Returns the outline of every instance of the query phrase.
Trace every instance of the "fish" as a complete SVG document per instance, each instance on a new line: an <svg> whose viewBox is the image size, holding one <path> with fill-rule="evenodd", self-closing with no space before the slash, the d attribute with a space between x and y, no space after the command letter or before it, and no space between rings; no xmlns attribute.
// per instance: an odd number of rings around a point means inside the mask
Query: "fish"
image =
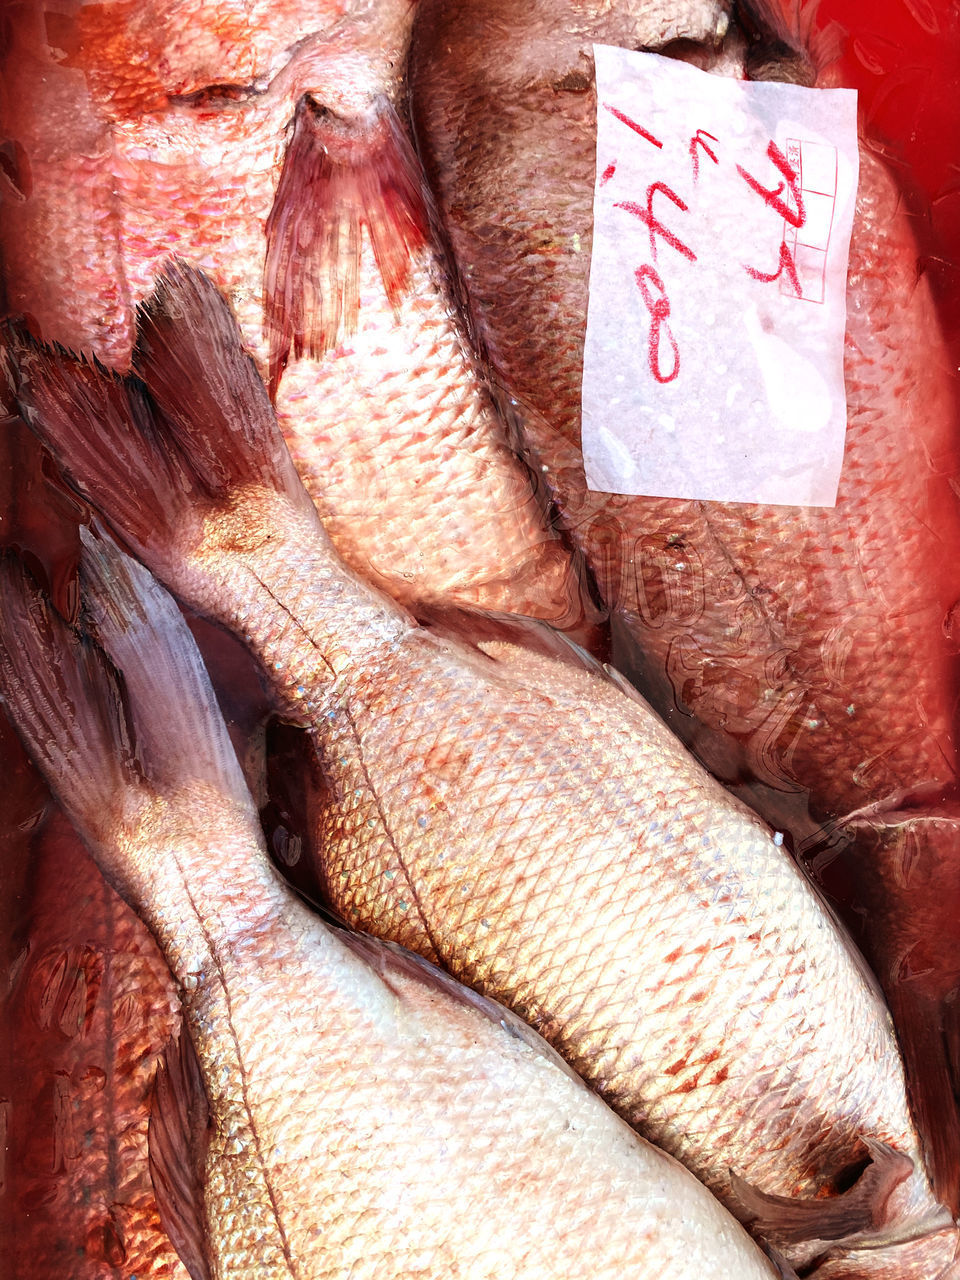
<svg viewBox="0 0 960 1280"><path fill-rule="evenodd" d="M587 490L580 443L581 385L592 238L597 106L592 41L684 58L718 74L820 85L837 83L817 47L767 5L690 6L679 24L655 28L660 8L646 4L514 4L424 0L413 42L411 96L418 145L453 253L477 345L521 418L521 429L551 488L565 527L585 556L613 622L612 659L711 771L782 831L815 874L842 856L853 892L848 914L891 1002L938 1195L960 1208L960 1133L955 1096L954 1003L960 980L958 933L942 924L960 905L956 805L957 603L960 598L960 524L956 395L949 356L905 202L875 145L861 137L859 186L850 247L844 365L847 402L846 447L836 507L771 506L627 496Z"/></svg>
<svg viewBox="0 0 960 1280"><path fill-rule="evenodd" d="M35 333L124 371L131 358L136 304L149 296L166 260L174 256L201 266L230 297L250 351L271 388L290 449L339 551L351 566L406 603L451 604L530 614L574 630L600 623L577 557L551 521L545 488L520 456L510 421L496 407L461 327L424 179L405 126L402 72L414 9L409 0L308 4L298 0L162 5L125 1L50 15L39 3L16 6L4 70L10 90L0 109L0 131L8 140L10 194L0 244L8 307L29 317Z"/></svg>
<svg viewBox="0 0 960 1280"><path fill-rule="evenodd" d="M0 1010L7 1052L0 1070L0 1090L4 1153L2 1237L10 1275L40 1280L92 1280L131 1275L168 1280L187 1280L187 1274L163 1228L147 1162L147 1136L154 1076L163 1050L180 1021L179 1002L165 961L144 925L104 881L67 819L53 812L29 849L29 891L18 898L20 951L5 975L5 994Z"/></svg>
<svg viewBox="0 0 960 1280"><path fill-rule="evenodd" d="M193 1280L209 1277L470 1276L567 1277L585 1264L597 1276L776 1277L779 1271L689 1172L635 1135L522 1022L399 949L328 925L294 894L269 864L258 819L202 661L175 602L95 529L86 534L81 570L84 610L79 633L58 617L16 557L4 555L0 629L0 676L5 698L31 752L108 878L147 924L168 961L182 1000L184 1026L159 1069L150 1132L151 1171L169 1228Z"/></svg>
<svg viewBox="0 0 960 1280"><path fill-rule="evenodd" d="M929 1186L888 1013L861 960L771 830L708 775L629 685L551 628L492 615L484 632L424 626L340 562L286 451L267 392L247 354L227 302L201 271L172 265L140 314L134 376L123 378L18 333L10 335L8 370L22 414L112 530L183 602L241 636L258 658L280 717L310 730L323 784L313 795L313 852L330 907L347 922L411 949L531 1023L622 1117L687 1167L794 1265L820 1265L819 1275L939 1276L955 1254L958 1229Z"/></svg>
<svg viewBox="0 0 960 1280"><path fill-rule="evenodd" d="M103 878L27 756L0 707L0 744L4 797L0 844L0 969L4 978L0 996L0 1247L9 1275L39 1280L104 1280L131 1276L186 1280L187 1274L161 1224L146 1159L152 1081L158 1059L180 1016L172 979L151 935ZM76 610L75 571L80 546L74 523L81 509L73 494L56 482L51 462L25 424L6 406L0 450L0 542L26 555L57 609L69 617Z"/></svg>

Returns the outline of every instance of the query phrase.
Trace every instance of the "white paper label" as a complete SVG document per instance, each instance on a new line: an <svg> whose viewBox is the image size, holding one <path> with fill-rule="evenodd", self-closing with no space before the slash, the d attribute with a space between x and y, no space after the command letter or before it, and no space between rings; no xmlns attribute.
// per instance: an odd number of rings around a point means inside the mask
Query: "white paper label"
<svg viewBox="0 0 960 1280"><path fill-rule="evenodd" d="M582 398L582 443L587 486L597 491L691 499L822 506L835 505L847 422L843 364L847 259L858 175L856 92L722 78L662 56L594 45L598 101L597 176Z"/></svg>

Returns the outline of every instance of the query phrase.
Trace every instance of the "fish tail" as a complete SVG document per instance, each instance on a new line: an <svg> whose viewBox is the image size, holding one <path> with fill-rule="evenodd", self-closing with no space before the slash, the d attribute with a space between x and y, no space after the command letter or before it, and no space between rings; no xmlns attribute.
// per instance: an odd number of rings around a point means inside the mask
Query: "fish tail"
<svg viewBox="0 0 960 1280"><path fill-rule="evenodd" d="M110 878L125 891L122 859L114 852L118 832L147 805L172 794L187 782L203 782L250 808L250 820L256 816L196 644L174 602L140 565L125 555L105 535L84 530L81 567L82 629L71 628L55 611L17 555L7 551L0 560L0 690L25 743L52 790Z"/></svg>
<svg viewBox="0 0 960 1280"><path fill-rule="evenodd" d="M92 846L122 820L125 795L138 784L133 745L125 717L120 677L91 639L74 630L56 612L17 554L11 549L0 556L0 692L28 750L62 806Z"/></svg>
<svg viewBox="0 0 960 1280"><path fill-rule="evenodd" d="M266 390L251 357L245 352L238 324L226 299L204 273L181 262L170 262L160 276L153 295L139 307L134 365L158 408L154 416L158 432L170 450L176 450L197 486L216 503L223 503L233 491L248 486L276 491L303 509L314 510L292 463Z"/></svg>
<svg viewBox="0 0 960 1280"><path fill-rule="evenodd" d="M327 545L317 514L293 466L265 388L248 354L228 302L202 272L174 261L162 272L153 295L138 308L138 339L134 357L137 374L122 377L92 362L14 332L6 354L8 374L27 422L57 458L74 487L102 513L116 535L168 585L202 609L209 603L199 582L190 585L199 568L192 558L202 542L211 516L234 512L243 492L277 495Z"/></svg>
<svg viewBox="0 0 960 1280"><path fill-rule="evenodd" d="M123 553L102 530L81 530L82 552L80 575L84 623L122 675L135 735L139 764L153 788L165 794L189 781L205 783L250 810L251 821L256 821L246 784L203 660L186 622L172 597L141 564Z"/></svg>
<svg viewBox="0 0 960 1280"><path fill-rule="evenodd" d="M77 356L56 345L42 344L17 329L9 331L3 353L7 376L25 420L59 461L75 487L95 506L107 513L116 532L142 557L183 530L193 518L197 486L178 454L169 448L155 429L151 405L141 383L108 371L96 361Z"/></svg>
<svg viewBox="0 0 960 1280"><path fill-rule="evenodd" d="M343 337L356 331L359 307L358 273L361 245L361 228L365 227L389 302L396 307L408 283L412 258L427 242L429 221L426 187L417 157L390 102L380 99L372 120L344 125L305 95L298 104L272 211L267 221L264 277L265 325L270 348L270 393L273 398L290 355L320 358Z"/></svg>

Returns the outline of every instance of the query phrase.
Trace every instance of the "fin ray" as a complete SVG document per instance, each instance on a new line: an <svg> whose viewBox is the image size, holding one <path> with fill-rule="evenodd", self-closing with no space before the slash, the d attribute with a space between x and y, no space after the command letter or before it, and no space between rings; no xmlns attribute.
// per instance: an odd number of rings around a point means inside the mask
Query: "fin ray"
<svg viewBox="0 0 960 1280"><path fill-rule="evenodd" d="M299 101L272 211L266 225L267 247L264 272L265 327L270 346L270 394L273 399L292 350L295 359L307 355L319 359L343 337L356 331L359 304L358 275L362 224L366 229L389 302L396 307L408 282L412 256L427 242L429 221L426 187L418 160L393 107L384 98L377 103L377 117L369 127L342 126L305 96Z"/></svg>
<svg viewBox="0 0 960 1280"><path fill-rule="evenodd" d="M119 816L126 788L135 784L129 740L123 713L120 683L94 645L78 635L56 614L15 553L6 552L0 560L0 687L15 724L58 799L85 836L95 839L106 824Z"/></svg>
<svg viewBox="0 0 960 1280"><path fill-rule="evenodd" d="M6 351L11 377L24 419L59 461L74 487L91 503L108 514L112 527L138 554L170 538L190 520L198 488L180 458L158 434L153 425L152 411L141 384L60 349L15 334Z"/></svg>
<svg viewBox="0 0 960 1280"><path fill-rule="evenodd" d="M245 807L252 806L246 785L202 658L186 622L170 594L140 564L123 553L102 530L82 530L81 579L85 622L123 676L131 705L138 751L144 772L154 787L180 783L187 777L210 783Z"/></svg>
<svg viewBox="0 0 960 1280"><path fill-rule="evenodd" d="M243 344L241 332L227 300L203 272L175 260L165 267L150 298L139 307L134 364L159 408L156 417L159 432L173 437L186 463L211 498L221 502L231 489L252 483L277 490L303 506L306 494L295 470L263 383Z"/></svg>
<svg viewBox="0 0 960 1280"><path fill-rule="evenodd" d="M914 1168L912 1159L883 1142L872 1138L863 1138L871 1160L855 1184L847 1192L828 1198L800 1199L761 1192L731 1172L731 1189L742 1210L740 1216L762 1235L778 1244L800 1243L811 1240L838 1241L851 1237L882 1232L887 1223L886 1207L893 1190L909 1176Z"/></svg>
<svg viewBox="0 0 960 1280"><path fill-rule="evenodd" d="M203 1170L208 1137L209 1107L196 1054L186 1025L182 1024L177 1038L169 1043L158 1063L148 1130L148 1161L161 1223L193 1280L210 1280L211 1275L206 1246L206 1232L203 1215Z"/></svg>

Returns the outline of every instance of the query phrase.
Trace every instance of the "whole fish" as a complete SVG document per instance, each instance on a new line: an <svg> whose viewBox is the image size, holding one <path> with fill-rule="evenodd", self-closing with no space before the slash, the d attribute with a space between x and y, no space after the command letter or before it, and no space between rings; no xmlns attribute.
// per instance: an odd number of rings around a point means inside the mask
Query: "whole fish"
<svg viewBox="0 0 960 1280"><path fill-rule="evenodd" d="M193 1277L319 1279L323 1277L567 1277L583 1267L601 1277L775 1277L775 1269L737 1224L682 1167L632 1134L520 1021L395 948L329 928L294 895L268 863L257 817L196 647L173 601L140 568L90 537L84 567L88 614L122 679L50 610L20 565L4 560L0 616L0 680L25 739L101 866L154 932L180 988L187 1028L162 1068L150 1133L152 1174L173 1236Z"/></svg>
<svg viewBox="0 0 960 1280"><path fill-rule="evenodd" d="M959 1238L950 1216L932 1196L906 1100L902 1070L886 1009L845 939L769 829L710 778L647 707L546 629L509 627L465 638L422 626L340 563L292 466L266 395L223 298L201 273L172 267L140 315L135 378L120 379L63 353L19 339L13 375L26 417L128 544L186 601L242 635L260 659L281 715L312 728L325 784L316 801L316 851L332 905L348 920L416 950L530 1020L627 1120L690 1167L718 1195L797 1261L824 1263L824 1275L936 1276L951 1261Z"/></svg>
<svg viewBox="0 0 960 1280"><path fill-rule="evenodd" d="M957 1065L943 1030L960 981L960 933L938 930L939 915L960 910L956 865L960 827L945 801L956 784L957 604L960 599L960 517L955 488L960 460L950 363L904 204L883 163L864 145L849 264L845 364L848 428L838 502L834 509L676 501L587 491L580 446L580 399L592 235L597 109L591 42L674 52L722 75L815 81L816 73L783 24L763 26L775 6L740 6L743 21L758 7L749 36L706 2L651 42L647 2L530 4L426 0L420 9L411 71L417 134L461 275L472 325L496 375L520 405L526 439L541 462L568 530L593 570L603 599L617 616L614 655L672 727L722 779L738 787L760 813L804 842L847 839L864 819L880 837L858 842L850 854L866 905L866 941L897 1018L939 1192L957 1209L960 1190L960 1130L950 1078Z"/></svg>
<svg viewBox="0 0 960 1280"><path fill-rule="evenodd" d="M29 316L36 333L125 370L131 357L135 305L150 294L163 264L173 255L198 264L228 293L248 345L277 397L280 420L298 468L346 562L399 598L529 613L572 628L596 618L567 545L547 520L545 498L513 448L458 325L440 251L431 232L424 180L400 118L402 76L414 7L409 0L353 0L349 5L278 0L82 5L54 17L38 0L15 6L3 72L8 89L0 104L0 133L7 138L9 191L0 243L8 306Z"/></svg>

